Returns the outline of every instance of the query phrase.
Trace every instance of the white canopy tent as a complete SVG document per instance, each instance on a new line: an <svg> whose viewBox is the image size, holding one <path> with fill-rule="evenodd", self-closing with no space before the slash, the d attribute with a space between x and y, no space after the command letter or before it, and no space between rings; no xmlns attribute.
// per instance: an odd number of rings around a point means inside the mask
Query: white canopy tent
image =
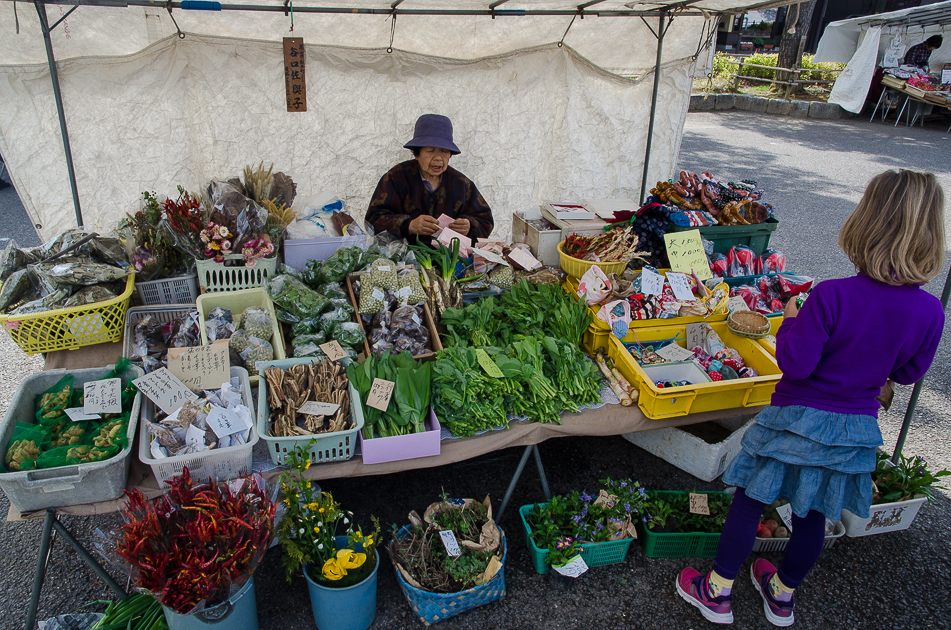
<svg viewBox="0 0 951 630"><path fill-rule="evenodd" d="M895 45L907 49L936 34L945 35L943 45L932 53L930 61L932 68L951 62L951 2L947 1L903 10L830 23L821 37L815 57L815 62L830 62L847 63L846 69L840 74L833 88L828 102L838 104L847 110L856 113L861 111L876 69L880 64L890 46Z"/></svg>
<svg viewBox="0 0 951 630"><path fill-rule="evenodd" d="M640 197L643 183L667 178L676 164L693 75L709 63L717 20L723 15L786 4L780 1L700 0L649 2L538 0L326 0L155 3L150 0L36 0L32 5L0 0L0 148L22 201L45 238L78 221L105 232L136 205L143 189L172 194L177 183L193 191L214 178L230 177L260 159L293 177L303 195L329 190L343 197L353 213L361 216L380 175L410 154L400 147L411 137L414 120L422 113L437 112L451 117L462 153L452 164L476 182L495 212L498 235L509 234L511 212L552 198ZM282 37L304 37L307 60L308 112L288 114L284 97Z"/></svg>

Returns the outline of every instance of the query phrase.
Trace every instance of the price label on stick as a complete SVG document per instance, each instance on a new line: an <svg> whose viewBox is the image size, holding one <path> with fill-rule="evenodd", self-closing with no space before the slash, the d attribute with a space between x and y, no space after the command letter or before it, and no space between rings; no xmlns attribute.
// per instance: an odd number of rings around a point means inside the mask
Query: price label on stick
<svg viewBox="0 0 951 630"><path fill-rule="evenodd" d="M667 280L671 287L673 293L676 299L682 301L695 301L696 299L691 289L687 276L682 273L672 272L667 272Z"/></svg>
<svg viewBox="0 0 951 630"><path fill-rule="evenodd" d="M139 390L151 400L166 414L172 414L182 406L186 400L196 400L197 396L183 383L166 368L162 368L132 381Z"/></svg>
<svg viewBox="0 0 951 630"><path fill-rule="evenodd" d="M367 405L381 411L386 411L395 386L394 382L378 378L375 378L371 386L368 396Z"/></svg>
<svg viewBox="0 0 951 630"><path fill-rule="evenodd" d="M121 394L122 386L120 378L108 379L88 382L84 384L84 401L83 410L84 414L122 413L121 400Z"/></svg>
<svg viewBox="0 0 951 630"><path fill-rule="evenodd" d="M641 274L641 292L646 295L659 295L663 293L664 277L660 274L645 268Z"/></svg>
<svg viewBox="0 0 951 630"><path fill-rule="evenodd" d="M668 257L673 271L687 273L695 273L700 280L706 280L713 277L702 242L699 230L693 230L685 232L671 232L664 235Z"/></svg>
<svg viewBox="0 0 951 630"><path fill-rule="evenodd" d="M335 340L319 345L319 347L328 357L331 361L337 361L348 356L339 343Z"/></svg>
<svg viewBox="0 0 951 630"><path fill-rule="evenodd" d="M306 415L332 415L340 408L339 404L315 401L308 401L301 406L298 410L298 413Z"/></svg>
<svg viewBox="0 0 951 630"><path fill-rule="evenodd" d="M787 504L777 507L776 510L781 519L790 532L792 532L792 512L793 514L791 504Z"/></svg>
<svg viewBox="0 0 951 630"><path fill-rule="evenodd" d="M462 552L459 546L453 531L440 531L440 536L445 547L447 554L453 557L459 557Z"/></svg>
<svg viewBox="0 0 951 630"><path fill-rule="evenodd" d="M215 390L220 388L222 384L230 381L230 359L227 339L216 341L210 345L186 348L169 348L168 353L168 368L171 373L192 389L204 389Z"/></svg>
<svg viewBox="0 0 951 630"><path fill-rule="evenodd" d="M694 357L693 353L680 346L675 343L671 343L656 351L656 354L669 361L674 362L680 362L690 360Z"/></svg>
<svg viewBox="0 0 951 630"><path fill-rule="evenodd" d="M581 555L577 555L564 565L560 567L552 567L553 570L562 575L573 578L577 578L588 570L588 567Z"/></svg>
<svg viewBox="0 0 951 630"><path fill-rule="evenodd" d="M690 513L704 515L709 515L710 513L708 502L708 498L706 494L694 493L689 493L689 509Z"/></svg>

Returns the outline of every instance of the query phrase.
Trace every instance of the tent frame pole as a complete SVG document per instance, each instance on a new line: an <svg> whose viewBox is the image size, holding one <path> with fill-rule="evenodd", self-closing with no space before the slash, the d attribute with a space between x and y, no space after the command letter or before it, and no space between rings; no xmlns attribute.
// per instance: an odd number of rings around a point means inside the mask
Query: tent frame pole
<svg viewBox="0 0 951 630"><path fill-rule="evenodd" d="M647 196L648 187L648 172L650 161L653 133L658 95L662 59L663 39L672 20L671 16L665 27L665 22L669 15L667 11L662 11L659 18L659 29L655 32L648 26L657 39L657 46L652 95L643 170L640 203L643 207Z"/></svg>
<svg viewBox="0 0 951 630"><path fill-rule="evenodd" d="M891 460L893 464L897 465L899 457L905 442L923 386L924 376L922 379L915 383L902 424L897 442L895 446ZM944 310L946 310L951 294L951 268L950 268L946 279L941 298L941 303Z"/></svg>
<svg viewBox="0 0 951 630"><path fill-rule="evenodd" d="M50 33L52 29L49 25L45 2L41 0L33 0L38 14L43 34L49 66L55 101L63 143L69 180L72 196L77 226L82 227L83 221L68 132L57 69L53 51ZM53 25L54 29L62 20Z"/></svg>

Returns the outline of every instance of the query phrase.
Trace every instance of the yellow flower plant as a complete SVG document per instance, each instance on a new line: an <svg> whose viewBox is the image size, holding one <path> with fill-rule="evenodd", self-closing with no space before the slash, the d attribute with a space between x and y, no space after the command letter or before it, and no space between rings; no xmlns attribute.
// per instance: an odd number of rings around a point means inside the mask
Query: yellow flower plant
<svg viewBox="0 0 951 630"><path fill-rule="evenodd" d="M310 464L308 449L298 446L293 453L289 453L286 463L290 468L281 476L280 485L286 512L278 527L278 539L285 552L284 564L289 582L302 566L312 580L325 586L344 587L353 585L369 576L377 565L376 547L379 541L380 528L379 519L371 517L375 529L368 534L364 534L361 528L353 522L353 513L342 509L329 492L322 492L304 476ZM338 537L342 543L338 548Z"/></svg>

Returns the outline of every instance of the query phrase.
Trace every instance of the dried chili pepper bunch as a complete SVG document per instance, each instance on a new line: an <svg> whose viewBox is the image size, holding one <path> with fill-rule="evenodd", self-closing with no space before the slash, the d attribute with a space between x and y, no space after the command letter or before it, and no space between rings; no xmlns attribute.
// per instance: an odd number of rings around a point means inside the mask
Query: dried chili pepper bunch
<svg viewBox="0 0 951 630"><path fill-rule="evenodd" d="M275 496L260 476L242 477L227 483L203 484L195 482L185 467L182 474L168 483L171 487L169 494L149 501L138 490L126 491L127 501L122 513L126 521L116 541L116 553L131 566L137 586L152 593L161 604L181 614L187 614L225 602L247 582L261 561L274 535Z"/></svg>
<svg viewBox="0 0 951 630"><path fill-rule="evenodd" d="M588 237L571 234L567 237L563 250L567 255L577 259L599 262L612 262L621 261L628 262L635 258L646 258L648 253L635 251L639 241L632 225L625 228L616 228L608 231L604 234L596 237Z"/></svg>

